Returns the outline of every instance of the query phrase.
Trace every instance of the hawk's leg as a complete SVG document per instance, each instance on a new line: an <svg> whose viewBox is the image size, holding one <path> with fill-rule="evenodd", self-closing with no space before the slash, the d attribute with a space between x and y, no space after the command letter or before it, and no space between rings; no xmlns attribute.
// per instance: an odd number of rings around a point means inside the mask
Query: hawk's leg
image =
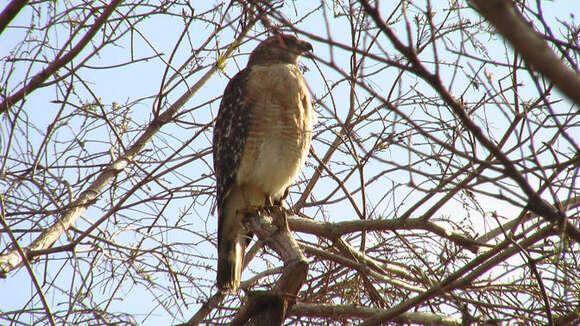
<svg viewBox="0 0 580 326"><path fill-rule="evenodd" d="M265 205L264 210L271 215L275 215L274 218L274 222L277 226L286 230L289 230L287 218L287 211L283 208L282 204L284 200L288 195L289 191L289 186L285 191L282 197L273 203L272 199L269 195L265 195ZM277 217L282 216L282 222Z"/></svg>
<svg viewBox="0 0 580 326"><path fill-rule="evenodd" d="M290 187L287 187L284 192L284 193L281 198L277 202L282 211L284 227L288 232L289 230L287 215L288 211L283 208L283 204L285 200L288 196Z"/></svg>
<svg viewBox="0 0 580 326"><path fill-rule="evenodd" d="M267 194L263 195L265 196L265 208L270 208L274 206L271 196Z"/></svg>
<svg viewBox="0 0 580 326"><path fill-rule="evenodd" d="M264 198L265 198L263 210L266 214L270 215L274 215L275 214L281 210L281 206L279 205L279 201L275 202L273 202L271 196L265 193Z"/></svg>
<svg viewBox="0 0 580 326"><path fill-rule="evenodd" d="M289 187L287 187L284 192L284 193L279 200L275 201L274 204L275 205L282 207L284 203L286 198L288 197L289 193Z"/></svg>
<svg viewBox="0 0 580 326"><path fill-rule="evenodd" d="M252 205L248 205L248 206L242 209L237 210L237 214L243 214L242 223L245 227L247 227L246 225L251 217L262 213L263 209L263 207ZM248 232L249 238L248 244L250 242L253 235L254 234L250 232L249 234Z"/></svg>

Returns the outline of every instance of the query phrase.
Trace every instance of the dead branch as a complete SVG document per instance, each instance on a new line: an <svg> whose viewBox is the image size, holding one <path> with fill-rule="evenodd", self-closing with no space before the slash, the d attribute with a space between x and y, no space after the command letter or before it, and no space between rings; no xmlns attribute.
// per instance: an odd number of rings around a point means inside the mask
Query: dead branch
<svg viewBox="0 0 580 326"><path fill-rule="evenodd" d="M6 112L10 107L24 98L28 94L32 92L39 87L50 77L60 69L76 57L93 38L95 35L107 21L109 17L114 11L117 6L121 3L121 0L113 0L110 4L106 6L103 12L89 30L77 44L69 51L64 55L58 58L31 79L29 83L0 103L0 114Z"/></svg>
<svg viewBox="0 0 580 326"><path fill-rule="evenodd" d="M291 216L288 220L292 230L300 232L310 233L325 237L329 239L334 240L343 235L350 233L365 231L409 230L416 229L423 230L434 233L453 242L459 246L467 249L475 253L480 249L481 243L458 232L450 231L430 221L420 218L409 219L369 220L357 220L333 223L325 222L321 222L296 216Z"/></svg>
<svg viewBox="0 0 580 326"><path fill-rule="evenodd" d="M284 271L271 292L254 292L249 295L231 325L244 325L248 323L252 325L282 325L288 309L294 304L299 291L306 280L308 269L308 263L289 230L281 223L276 223L283 220L285 212L274 212L270 215L260 214L254 214L249 217L248 226L259 239L276 252L284 263Z"/></svg>
<svg viewBox="0 0 580 326"><path fill-rule="evenodd" d="M368 318L385 310L354 305L341 305L297 303L291 308L289 314L295 316L305 316L325 318L337 320L359 318L363 319ZM391 320L396 323L400 323L404 324L409 323L427 325L442 325L457 326L462 325L462 321L458 319L439 315L431 313L417 312L406 312Z"/></svg>
<svg viewBox="0 0 580 326"><path fill-rule="evenodd" d="M524 20L511 1L501 0L474 0L474 8L492 24L502 36L508 40L517 52L521 55L528 65L539 71L544 75L552 82L569 98L580 106L580 74L563 64L546 43Z"/></svg>
<svg viewBox="0 0 580 326"><path fill-rule="evenodd" d="M53 225L39 235L29 246L22 248L25 254L30 255L31 252L46 249L52 246L76 221L96 200L98 196L105 186L111 182L117 174L126 169L132 162L134 158L163 126L172 121L172 118L187 101L219 70L217 62L189 89L165 111L154 119L143 133L126 152L102 171L88 188L84 191L71 203L63 214L57 219ZM19 252L14 249L0 257L0 278L5 278L8 273L22 265L24 261ZM230 57L252 25L249 25L238 37L217 61L220 62ZM103 221L99 221L88 228L84 233L89 233L97 227ZM33 258L28 256L29 260Z"/></svg>
<svg viewBox="0 0 580 326"><path fill-rule="evenodd" d="M6 27L10 22L20 11L28 2L27 0L12 0L5 8L0 14L0 35Z"/></svg>

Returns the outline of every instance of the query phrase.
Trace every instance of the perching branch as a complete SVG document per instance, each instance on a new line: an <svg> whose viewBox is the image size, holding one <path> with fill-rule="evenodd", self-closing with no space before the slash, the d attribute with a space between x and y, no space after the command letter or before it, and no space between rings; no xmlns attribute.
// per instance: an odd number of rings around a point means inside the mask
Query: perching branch
<svg viewBox="0 0 580 326"><path fill-rule="evenodd" d="M298 292L306 280L308 269L308 263L288 228L283 223L285 212L277 211L267 215L262 213L248 215L248 221L249 229L262 241L269 247L275 251L284 263L284 271L271 292L252 292L230 325L245 325L249 322L253 325L282 325L288 310L295 302Z"/></svg>

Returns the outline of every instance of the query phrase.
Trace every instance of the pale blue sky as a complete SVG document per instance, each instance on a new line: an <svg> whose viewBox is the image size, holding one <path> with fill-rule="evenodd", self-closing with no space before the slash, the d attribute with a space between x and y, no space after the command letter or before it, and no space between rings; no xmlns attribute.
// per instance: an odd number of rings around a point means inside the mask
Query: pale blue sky
<svg viewBox="0 0 580 326"><path fill-rule="evenodd" d="M92 83L91 88L103 104L109 105L113 102L123 104L154 94L158 91L165 66L159 59L150 60L118 69L85 69L79 73ZM135 314L137 322L144 325L164 325L188 319L200 307L194 304L182 309L183 316L173 311L174 317L158 306L145 285L133 285L129 280L120 290L124 299L115 303L114 310ZM30 118L40 131L31 133L37 136L29 140L34 147L42 141L40 134L51 123L58 105L49 102L58 96L53 88L44 88L27 97L26 106ZM27 302L35 291L26 270L22 268L1 282L0 311L18 310ZM163 58L167 59L178 37L182 25L175 25L176 19L167 20L161 17L151 17L140 29L157 51L164 53ZM123 38L113 47L109 47L90 62L91 66L104 66L129 60L131 56L129 38ZM198 95L188 102L186 108L194 107L220 95L228 80L224 74L220 73L209 80ZM545 2L544 10L550 24L555 19L567 20L570 12L580 13L580 3L576 0ZM328 15L333 40L349 45L349 30L344 17ZM228 60L225 71L228 76L233 76L246 62L248 54L258 41L251 41L243 45L233 59ZM309 70L305 74L314 95L324 94L324 83L314 63L309 58L301 61ZM295 27L323 37L327 37L324 21L319 14L314 14ZM7 52L22 37L22 30L11 28L0 35L0 57L9 56ZM333 221L357 219L350 205L336 204L324 208L326 215L331 217ZM186 116L182 119L203 123L210 121L217 112L219 101ZM283 12L290 21L296 19L295 10L299 17L319 4L313 1L295 1L296 7L286 5ZM167 135L169 145L179 146L180 141L189 137L185 128L169 124L160 131ZM347 113L348 89L343 84L332 92L337 103L346 103L337 107L338 116L343 120ZM135 123L145 123L150 120L152 99L140 103L133 108ZM134 35L133 52L138 57L147 57L156 54L138 35ZM193 178L208 172L206 162L197 161L179 171ZM504 56L504 43L496 39L481 40L487 44L489 57ZM189 27L192 41L200 40L209 35L208 24L197 23ZM169 219L179 215L179 211L190 204L186 199L177 199L165 213L165 217ZM390 89L396 75L396 69L391 69L382 75L377 89ZM204 205L195 207L196 216L190 216L190 223L195 223L198 218L210 215L211 200ZM215 248L205 242L194 248L203 256L216 257ZM488 199L485 210L498 209L516 212L504 203ZM328 59L330 50L322 44L313 41L315 55ZM468 215L467 210L455 203L451 203L445 208L453 211L460 219ZM335 49L336 60L344 69L348 69L348 54ZM28 26L29 18L25 9L11 25L15 26ZM86 144L89 152L108 151L107 143L96 143ZM386 178L402 184L408 177L405 172L393 172ZM323 65L319 66L329 81L336 81L341 77ZM386 201L380 203L376 218L390 211L393 203ZM452 93L461 93L469 81L458 79L453 86ZM55 281L65 289L70 284L69 273L64 273ZM91 209L84 215L93 221L104 213L98 209ZM179 243L191 241L186 233L164 241ZM221 35L221 45L229 44L234 38L231 30ZM121 241L130 244L135 240L133 233L127 232L118 236ZM178 66L190 53L178 50L174 66ZM194 143L188 150L192 151L209 146L210 139L203 143ZM488 66L489 72L498 77L505 72L500 67ZM499 115L492 126L499 129L505 128L505 120ZM433 91L417 79L417 89L433 95ZM369 202L380 202L382 193L372 192L369 196ZM318 154L324 153L326 147L318 140L313 143ZM72 137L79 126L71 125L68 134L63 133L60 137ZM350 189L357 188L358 178L351 178L347 184ZM439 52L441 60L453 60L442 48ZM47 299L59 302L58 292L52 291ZM37 275L43 275L45 265L36 264ZM48 267L48 273L54 275L60 267L56 265ZM392 27L401 35L405 31L400 23ZM407 155L394 148L388 155ZM79 88L79 98L89 98L85 91ZM316 215L318 209L311 208L306 210L307 214ZM415 81L408 79L402 87L411 87ZM52 35L61 42L67 39L65 35ZM406 208L414 202L413 195L407 199ZM101 289L95 289L94 298L98 301ZM208 64L216 59L210 55L204 61ZM76 225L82 229L88 224L81 221ZM464 10L466 16L474 13L470 10ZM26 72L21 69L14 73L21 75ZM207 231L215 232L215 224L209 223L214 228ZM307 169L305 175L310 176L311 168ZM195 77L188 80L190 84L196 81ZM214 275L205 275L206 279L212 279ZM432 52L426 51L424 56L430 56ZM155 282L167 282L171 281L159 279ZM444 71L443 77L451 77ZM195 291L186 294L196 296ZM153 315L145 315L154 309ZM467 93L475 98L479 95ZM318 187L321 194L325 190ZM404 198L398 197L392 200L400 200ZM370 174L379 172L370 170Z"/></svg>

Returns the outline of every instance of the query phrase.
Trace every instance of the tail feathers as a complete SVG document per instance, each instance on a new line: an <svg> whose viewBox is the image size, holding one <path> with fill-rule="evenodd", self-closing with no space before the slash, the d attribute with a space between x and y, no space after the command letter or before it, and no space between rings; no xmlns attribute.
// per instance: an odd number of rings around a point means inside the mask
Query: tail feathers
<svg viewBox="0 0 580 326"><path fill-rule="evenodd" d="M219 245L218 256L217 281L217 286L222 292L237 293L240 284L243 265L243 261L246 245L247 247L247 241L242 237L235 237L238 239L223 239Z"/></svg>

